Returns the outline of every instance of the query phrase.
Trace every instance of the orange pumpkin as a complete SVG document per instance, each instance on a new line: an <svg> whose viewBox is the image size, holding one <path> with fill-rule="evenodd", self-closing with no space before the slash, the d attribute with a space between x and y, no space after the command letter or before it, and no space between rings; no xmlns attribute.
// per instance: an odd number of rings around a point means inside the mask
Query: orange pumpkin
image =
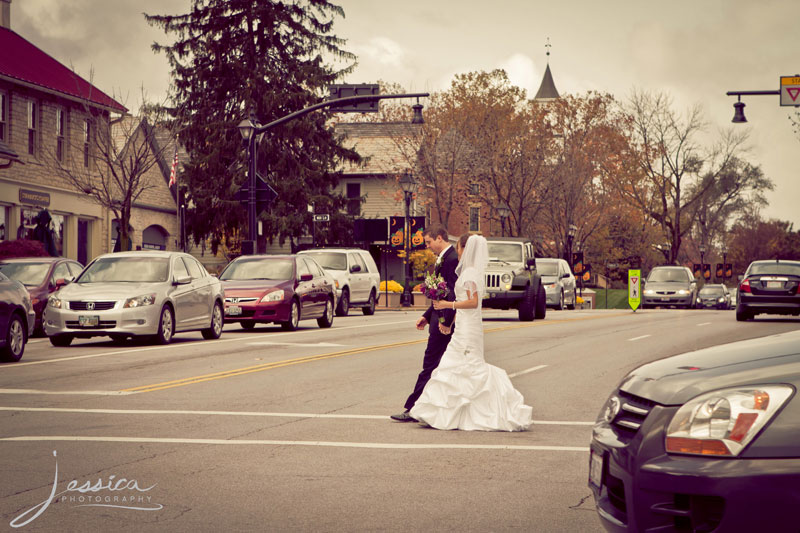
<svg viewBox="0 0 800 533"><path fill-rule="evenodd" d="M403 244L403 232L402 230L398 230L395 234L393 234L391 239L391 243L396 246Z"/></svg>
<svg viewBox="0 0 800 533"><path fill-rule="evenodd" d="M421 245L424 241L423 235L422 233L422 229L419 229L412 237L412 244L413 246L417 246Z"/></svg>

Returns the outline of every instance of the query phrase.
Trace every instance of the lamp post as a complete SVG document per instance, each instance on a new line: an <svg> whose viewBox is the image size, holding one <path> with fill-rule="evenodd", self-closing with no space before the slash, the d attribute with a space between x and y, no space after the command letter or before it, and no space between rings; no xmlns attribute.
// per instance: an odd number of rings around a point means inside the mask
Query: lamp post
<svg viewBox="0 0 800 533"><path fill-rule="evenodd" d="M701 257L701 276L705 281L705 270L704 255L706 251L706 248L704 244L701 244L699 248L700 253Z"/></svg>
<svg viewBox="0 0 800 533"><path fill-rule="evenodd" d="M511 212L510 208L508 206L505 202L501 202L496 208L496 209L501 220L501 237L505 237L505 225L506 219L510 216Z"/></svg>
<svg viewBox="0 0 800 533"><path fill-rule="evenodd" d="M571 224L568 226L567 241L567 260L572 268L572 246L573 240L577 232L577 227L575 224Z"/></svg>
<svg viewBox="0 0 800 533"><path fill-rule="evenodd" d="M723 274L722 276L723 280L726 279L727 251L727 249L725 245L723 245L722 250L721 249L723 256Z"/></svg>
<svg viewBox="0 0 800 533"><path fill-rule="evenodd" d="M243 139L247 146L248 170L248 196L247 207L248 229L248 241L242 242L242 254L253 254L257 252L256 239L257 226L256 203L256 182L255 159L255 137L254 132L259 126L255 119L254 113L251 111L248 119L244 119L239 123L238 128Z"/></svg>
<svg viewBox="0 0 800 533"><path fill-rule="evenodd" d="M410 251L410 207L417 184L410 172L405 171L399 181L401 187L404 194L405 206L405 216L404 239L405 258L404 271L405 278L404 289L400 301L402 307L411 307L412 297L410 283L411 274Z"/></svg>

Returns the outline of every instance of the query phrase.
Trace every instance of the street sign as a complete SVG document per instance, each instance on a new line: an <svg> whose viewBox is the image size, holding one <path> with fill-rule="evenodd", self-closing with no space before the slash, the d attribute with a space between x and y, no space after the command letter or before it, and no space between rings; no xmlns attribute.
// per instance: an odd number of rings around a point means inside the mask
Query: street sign
<svg viewBox="0 0 800 533"><path fill-rule="evenodd" d="M640 306L641 300L641 270L630 269L628 272L628 301L629 305L634 312Z"/></svg>
<svg viewBox="0 0 800 533"><path fill-rule="evenodd" d="M800 75L793 76L780 76L780 106L800 106Z"/></svg>
<svg viewBox="0 0 800 533"><path fill-rule="evenodd" d="M330 219L330 215L328 214L315 214L314 217L314 222L328 222Z"/></svg>

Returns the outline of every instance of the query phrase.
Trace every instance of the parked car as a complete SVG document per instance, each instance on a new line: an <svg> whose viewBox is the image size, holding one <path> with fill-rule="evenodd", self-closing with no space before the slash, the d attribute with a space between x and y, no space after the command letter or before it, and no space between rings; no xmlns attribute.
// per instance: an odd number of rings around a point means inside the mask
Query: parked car
<svg viewBox="0 0 800 533"><path fill-rule="evenodd" d="M23 355L28 338L33 334L35 321L35 314L28 290L20 281L9 278L0 271L0 336L0 360L8 362L15 362L20 360Z"/></svg>
<svg viewBox="0 0 800 533"><path fill-rule="evenodd" d="M707 284L699 291L696 306L699 309L716 309L725 310L730 309L731 303L731 296L727 287L723 284Z"/></svg>
<svg viewBox="0 0 800 533"><path fill-rule="evenodd" d="M800 261L768 260L762 260L751 263L748 267L739 286L736 313L736 320L741 321L751 320L755 315L762 313L800 315Z"/></svg>
<svg viewBox="0 0 800 533"><path fill-rule="evenodd" d="M54 346L68 346L74 338L87 338L97 336L108 336L116 340L123 340L129 337L149 336L159 344L168 344L176 333L199 330L206 339L220 338L223 326L224 295L220 281L209 274L195 258L186 253L162 251L134 251L105 254L94 259L75 280L50 296L43 318L45 332Z"/></svg>
<svg viewBox="0 0 800 533"><path fill-rule="evenodd" d="M590 449L589 482L601 522L608 531L797 531L800 496L800 401L800 332L794 332L726 344L659 360L639 367L622 379L601 410L595 424Z"/></svg>
<svg viewBox="0 0 800 533"><path fill-rule="evenodd" d="M547 305L558 310L563 310L565 306L569 309L574 309L577 302L576 284L576 280L566 260L555 258L536 258L536 268L537 272L541 277L547 296Z"/></svg>
<svg viewBox="0 0 800 533"><path fill-rule="evenodd" d="M225 290L225 322L239 322L244 329L253 329L256 323L279 323L283 329L291 331L297 329L300 320L316 319L320 328L331 327L334 317L335 295L334 279L309 255L250 255L239 257L228 264L219 276Z"/></svg>
<svg viewBox="0 0 800 533"><path fill-rule="evenodd" d="M79 275L84 266L76 261L62 257L25 257L23 258L5 258L0 261L0 271L10 278L15 279L24 284L29 293L36 315L36 320L34 333L44 333L42 325L42 314L50 295Z"/></svg>
<svg viewBox="0 0 800 533"><path fill-rule="evenodd" d="M689 309L695 306L697 295L697 283L690 269L682 266L657 266L652 269L645 281L642 304L643 308L662 306L670 306L683 307Z"/></svg>
<svg viewBox="0 0 800 533"><path fill-rule="evenodd" d="M532 243L528 239L511 237L488 237L489 263L486 269L485 280L486 293L482 303L483 308L501 309L506 310L514 308L518 310L519 321L531 321L545 318L547 306L546 293L540 276L537 272Z"/></svg>
<svg viewBox="0 0 800 533"><path fill-rule="evenodd" d="M351 248L327 248L302 251L298 254L310 256L323 268L332 275L335 283L336 301L336 315L341 316L347 316L351 307L360 307L364 315L370 315L374 314L380 286L380 276L378 268L372 256L366 250Z"/></svg>

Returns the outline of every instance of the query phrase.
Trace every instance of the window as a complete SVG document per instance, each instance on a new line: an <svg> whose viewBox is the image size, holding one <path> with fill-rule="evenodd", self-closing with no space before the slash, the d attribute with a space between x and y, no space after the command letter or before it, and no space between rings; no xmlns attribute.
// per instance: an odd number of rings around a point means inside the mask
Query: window
<svg viewBox="0 0 800 533"><path fill-rule="evenodd" d="M352 216L359 216L361 209L361 190L360 183L347 183L346 186L347 208L347 213Z"/></svg>
<svg viewBox="0 0 800 533"><path fill-rule="evenodd" d="M51 213L51 223L50 225L54 242L58 255L64 255L64 238L65 218L63 215Z"/></svg>
<svg viewBox="0 0 800 533"><path fill-rule="evenodd" d="M36 102L32 101L28 101L27 110L28 141L28 153L31 155L35 155L36 149L36 140L38 116L38 107Z"/></svg>
<svg viewBox="0 0 800 533"><path fill-rule="evenodd" d="M8 211L8 207L4 205L0 205L0 241L4 241L8 239L7 230Z"/></svg>
<svg viewBox="0 0 800 533"><path fill-rule="evenodd" d="M366 265L360 255L361 254L349 254L352 266L357 265L360 267L360 273L368 273Z"/></svg>
<svg viewBox="0 0 800 533"><path fill-rule="evenodd" d="M470 195L476 196L480 194L480 184L478 183L471 183L470 186Z"/></svg>
<svg viewBox="0 0 800 533"><path fill-rule="evenodd" d="M54 270L53 274L50 281L53 286L57 280L62 279L69 280L72 276L68 267L67 263L59 263Z"/></svg>
<svg viewBox="0 0 800 533"><path fill-rule="evenodd" d="M469 207L469 231L474 232L480 231L480 207Z"/></svg>
<svg viewBox="0 0 800 533"><path fill-rule="evenodd" d="M297 258L297 279L299 280L303 274L311 274L310 270L308 266L303 258Z"/></svg>
<svg viewBox="0 0 800 533"><path fill-rule="evenodd" d="M189 277L189 273L182 259L183 258L176 258L173 263L173 279L179 279Z"/></svg>
<svg viewBox="0 0 800 533"><path fill-rule="evenodd" d="M183 260L191 277L194 279L198 279L203 277L201 271L198 266L196 262L188 258L183 258Z"/></svg>
<svg viewBox="0 0 800 533"><path fill-rule="evenodd" d="M86 119L83 123L83 140L84 144L83 148L84 162L84 166L88 168L89 166L90 145L91 127L90 120Z"/></svg>
<svg viewBox="0 0 800 533"><path fill-rule="evenodd" d="M7 141L8 121L8 97L7 93L0 91L0 141Z"/></svg>
<svg viewBox="0 0 800 533"><path fill-rule="evenodd" d="M65 115L65 110L62 108L56 108L56 156L58 161L63 162L64 154L64 149Z"/></svg>

